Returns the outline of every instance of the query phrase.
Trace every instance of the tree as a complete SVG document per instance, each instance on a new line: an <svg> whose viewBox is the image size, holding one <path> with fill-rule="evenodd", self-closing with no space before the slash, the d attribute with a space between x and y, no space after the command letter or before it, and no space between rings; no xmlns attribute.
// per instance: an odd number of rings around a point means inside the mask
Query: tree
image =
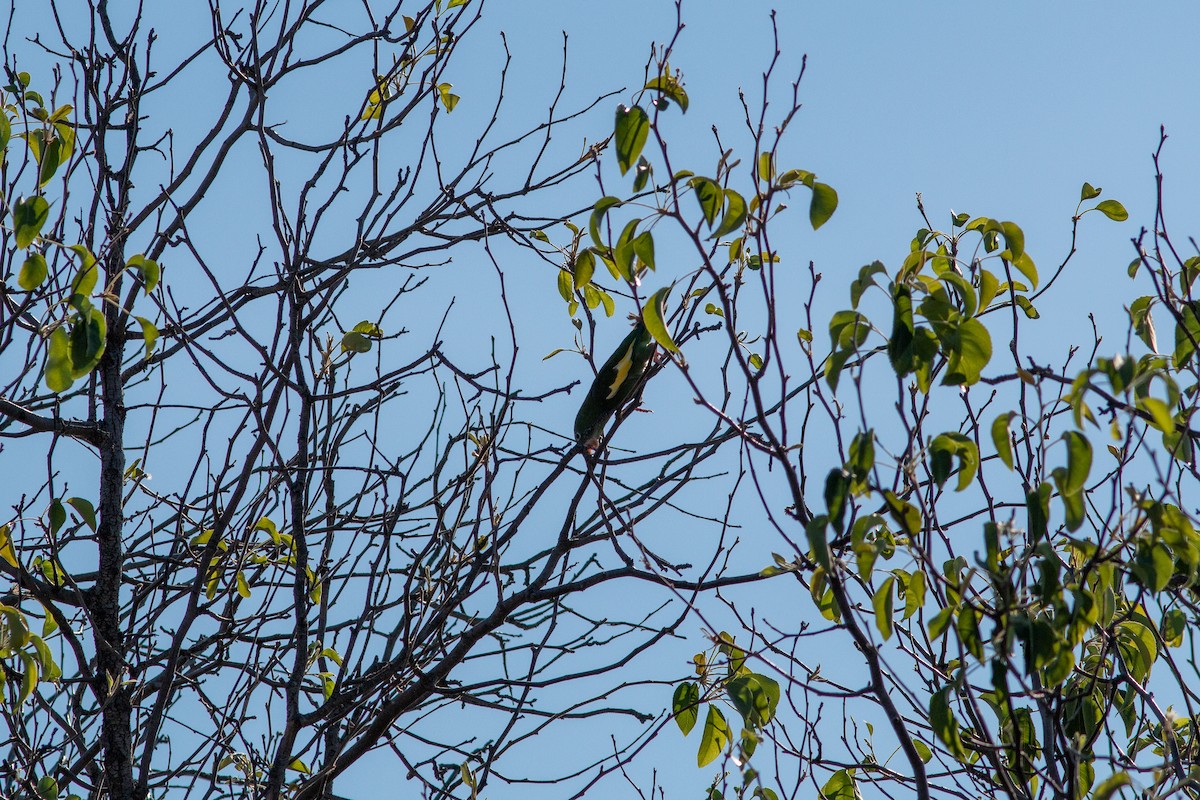
<svg viewBox="0 0 1200 800"><path fill-rule="evenodd" d="M1161 215L1136 238L1130 273L1149 293L1130 302L1130 341L1121 353L1036 342L1040 297L1071 280L1073 248L1043 277L1017 222L960 213L937 225L918 200L917 233L900 261L865 265L849 284L849 307L829 313L817 302L823 274L785 246L795 218L817 231L837 212L838 193L784 147L799 110L802 73L789 77L790 104L771 110L779 36L758 103L743 98L745 136L716 131L710 163L673 143L694 139L684 75L672 63L677 37L656 48L637 87L568 107L565 68L543 119L505 117L506 52L494 98L458 97L450 80L484 4L446 1L333 14L321 4L213 6L205 25L161 26L101 4L84 18L53 2L34 39L5 47L4 184L0 421L7 463L23 463L0 539L0 571L11 585L0 609L0 658L9 731L0 782L6 795L330 797L371 769L418 782L424 797L466 796L544 782L574 797L627 770L661 732L698 726L699 765L722 764L709 796L856 796L861 790L907 796L1109 797L1192 793L1192 658L1175 655L1193 631L1198 540L1184 496L1192 480L1197 331L1191 288L1200 261L1178 254ZM595 451L570 436L570 422L631 314L660 346ZM536 321L513 298L534 268L541 287L556 285L577 337L542 361ZM1072 230L1127 217L1123 205L1084 183ZM544 730L590 738L550 766L529 757ZM687 676L671 656L685 622L711 633ZM836 676L812 668L812 648L843 654ZM1172 355L1160 357L1153 313L1174 332ZM786 602L752 605L736 593L750 585ZM666 423L647 425L634 412L641 395ZM471 325L456 321L453 304L471 306Z"/></svg>
<svg viewBox="0 0 1200 800"><path fill-rule="evenodd" d="M584 382L585 361L557 386L517 371L522 334L508 296L506 260L542 270L551 286L564 265L541 229L581 212L560 188L581 185L605 150L585 143L594 108L611 115L609 94L567 109L565 77L515 133L504 112L505 60L493 96L460 101L448 78L483 4L441 0L335 12L322 4L214 6L203 26L188 18L152 21L140 11L53 3L29 23L38 36L8 41L0 147L5 151L1 417L13 508L0 533L0 569L9 585L0 613L7 735L0 778L4 794L128 798L179 796L333 797L336 781L376 758L432 796L479 791L493 782L574 779L580 791L619 767L644 741L645 722L659 715L621 700L638 686L622 669L673 630L690 610L661 597L757 578L672 567L636 538L632 525L679 516L669 500L721 439L653 457L648 478L606 474L566 435L539 423L542 404ZM597 725L612 728L573 763L496 772L544 728ZM613 583L650 584L656 605L624 616L595 612ZM488 348L447 312L460 290L463 302L489 304ZM487 285L436 292L439 271L480 261L471 278ZM592 309L602 300L610 317L638 306L580 282Z"/></svg>
<svg viewBox="0 0 1200 800"><path fill-rule="evenodd" d="M1153 224L1133 234L1128 272L1147 294L1130 291L1128 334L1121 350L1106 351L1097 329L1082 343L1038 340L1038 299L1070 279L1076 240L1096 220L1127 221L1126 207L1087 182L1071 212L1071 248L1043 277L1016 222L958 212L936 223L917 196L918 229L898 263L870 262L848 283L849 306L828 316L826 345L814 298L822 276L810 262L808 295L798 315L788 255L774 246L772 232L786 230L785 200L802 186L810 189L809 220L817 229L836 208L836 194L808 171L775 164L777 151L798 106L773 119L745 104L752 141L744 153L724 146L711 178L678 172L658 215L679 229L701 266L689 279L729 343L718 373L676 360L697 399L743 441L748 480L780 548L762 575L794 582L796 593L766 609L727 601L727 612L743 623L737 636L721 631L695 659L695 676L677 682L672 709L685 736L703 719L696 754L702 767L724 757L709 797L860 796L1083 798L1196 796L1195 638L1200 537L1188 499L1196 482L1197 324L1193 292L1200 256L1181 251L1166 227L1158 153L1154 156L1159 203ZM667 122L652 118L648 164L672 163ZM696 331L699 300L674 309L675 333ZM1169 324L1171 346L1160 345L1152 313ZM823 673L816 662L840 652L838 674Z"/></svg>

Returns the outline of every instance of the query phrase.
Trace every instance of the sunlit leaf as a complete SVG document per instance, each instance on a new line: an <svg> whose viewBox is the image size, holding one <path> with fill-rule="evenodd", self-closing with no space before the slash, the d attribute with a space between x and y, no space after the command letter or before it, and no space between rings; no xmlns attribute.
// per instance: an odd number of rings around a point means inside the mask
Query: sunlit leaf
<svg viewBox="0 0 1200 800"><path fill-rule="evenodd" d="M991 429L991 434L994 445L1001 460L1011 471L1014 467L1014 458L1009 433L1010 423L1016 412L1009 412L999 416L993 422Z"/></svg>
<svg viewBox="0 0 1200 800"><path fill-rule="evenodd" d="M70 338L70 355L73 379L77 380L91 373L98 364L106 348L107 326L104 314L98 308L92 308L80 314L78 319L71 325Z"/></svg>
<svg viewBox="0 0 1200 800"><path fill-rule="evenodd" d="M675 102L685 114L688 109L689 99L680 82L674 75L664 74L647 82L644 88L659 91L664 96Z"/></svg>
<svg viewBox="0 0 1200 800"><path fill-rule="evenodd" d="M155 348L159 333L156 325L149 320L140 316L135 317L141 328L145 349L145 358L149 359Z"/></svg>
<svg viewBox="0 0 1200 800"><path fill-rule="evenodd" d="M1119 202L1110 198L1101 202L1095 207L1109 218L1115 221L1124 221L1128 219L1128 213L1124 206Z"/></svg>
<svg viewBox="0 0 1200 800"><path fill-rule="evenodd" d="M729 741L730 733L728 725L723 715L714 705L710 705L708 713L703 728L701 743L697 754L697 762L699 767L705 767L714 760L722 753Z"/></svg>
<svg viewBox="0 0 1200 800"><path fill-rule="evenodd" d="M838 205L838 194L830 185L814 182L812 188L812 197L809 210L810 222L814 230L818 229L831 218Z"/></svg>
<svg viewBox="0 0 1200 800"><path fill-rule="evenodd" d="M706 222L711 226L719 216L724 203L725 194L723 189L713 180L701 177L692 178L690 183L694 190Z"/></svg>
<svg viewBox="0 0 1200 800"><path fill-rule="evenodd" d="M727 694L735 707L743 717L747 727L760 728L769 723L774 716L781 695L779 683L770 677L754 673L747 673L738 676L729 681L726 687Z"/></svg>
<svg viewBox="0 0 1200 800"><path fill-rule="evenodd" d="M15 242L17 249L28 248L40 233L49 216L49 204L43 197L39 196L18 199L13 207Z"/></svg>
<svg viewBox="0 0 1200 800"><path fill-rule="evenodd" d="M664 315L665 311L666 300L671 290L671 287L665 287L655 292L646 302L643 307L642 316L647 329L658 344L673 353L679 353L679 349L667 329Z"/></svg>
<svg viewBox="0 0 1200 800"><path fill-rule="evenodd" d="M724 191L726 209L722 221L710 238L718 238L741 228L748 215L746 203L743 197L735 191L728 189Z"/></svg>
<svg viewBox="0 0 1200 800"><path fill-rule="evenodd" d="M700 696L699 686L693 682L684 682L675 688L672 704L672 712L677 724L684 735L688 735L693 728L698 719Z"/></svg>
<svg viewBox="0 0 1200 800"><path fill-rule="evenodd" d="M148 258L143 254L138 254L128 259L127 266L137 271L141 277L145 294L150 294L157 286L160 276L160 267L156 261Z"/></svg>
<svg viewBox="0 0 1200 800"><path fill-rule="evenodd" d="M97 518L94 506L90 501L84 498L72 497L66 500L67 504L71 505L91 530L95 531L97 528Z"/></svg>
<svg viewBox="0 0 1200 800"><path fill-rule="evenodd" d="M820 790L820 797L824 800L860 800L861 796L856 785L852 772L846 769L839 769L833 774Z"/></svg>
<svg viewBox="0 0 1200 800"><path fill-rule="evenodd" d="M589 220L589 233L596 247L603 247L604 245L600 235L600 226L607 212L614 207L619 206L623 203L619 198L611 196L605 196L596 202Z"/></svg>
<svg viewBox="0 0 1200 800"><path fill-rule="evenodd" d="M648 114L639 106L629 107L621 105L617 107L614 134L614 143L620 171L623 176L638 159L647 140L650 124Z"/></svg>
<svg viewBox="0 0 1200 800"><path fill-rule="evenodd" d="M41 285L45 280L48 274L47 262L41 253L33 253L24 262L19 272L18 283L23 290L31 291Z"/></svg>
<svg viewBox="0 0 1200 800"><path fill-rule="evenodd" d="M966 758L967 754L962 742L958 724L954 714L949 705L948 696L950 688L946 687L932 695L930 699L929 720L934 733L956 759L962 760Z"/></svg>
<svg viewBox="0 0 1200 800"><path fill-rule="evenodd" d="M875 616L876 625L884 640L890 639L893 631L894 599L894 593L895 577L888 577L875 592L872 599Z"/></svg>
<svg viewBox="0 0 1200 800"><path fill-rule="evenodd" d="M66 329L60 326L54 330L49 338L47 364L45 370L45 379L48 388L55 392L63 392L70 388L74 380L71 359L71 341Z"/></svg>

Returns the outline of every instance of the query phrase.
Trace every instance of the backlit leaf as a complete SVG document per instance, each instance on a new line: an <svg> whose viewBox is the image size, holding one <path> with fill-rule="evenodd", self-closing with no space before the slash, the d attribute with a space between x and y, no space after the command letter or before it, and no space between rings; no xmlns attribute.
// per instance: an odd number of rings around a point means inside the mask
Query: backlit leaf
<svg viewBox="0 0 1200 800"><path fill-rule="evenodd" d="M15 240L17 249L28 248L40 233L49 216L49 204L43 197L39 196L18 199L13 208Z"/></svg>
<svg viewBox="0 0 1200 800"><path fill-rule="evenodd" d="M698 719L698 708L700 700L699 686L693 682L684 682L677 687L673 695L672 710L676 722L682 732L685 736L689 734Z"/></svg>
<svg viewBox="0 0 1200 800"><path fill-rule="evenodd" d="M671 290L671 287L665 287L655 292L646 302L643 308L642 317L647 329L658 344L673 353L679 353L679 349L671 337L664 318L666 300Z"/></svg>
<svg viewBox="0 0 1200 800"><path fill-rule="evenodd" d="M700 745L697 755L697 762L699 767L705 767L714 760L722 753L729 741L730 733L728 725L723 715L714 705L710 705L704 726Z"/></svg>
<svg viewBox="0 0 1200 800"><path fill-rule="evenodd" d="M45 280L48 274L47 262L41 253L33 253L24 262L19 272L18 283L23 290L31 291L41 285Z"/></svg>
<svg viewBox="0 0 1200 800"><path fill-rule="evenodd" d="M815 231L831 218L838 205L838 194L830 185L814 182L812 188L813 192L809 210L810 222Z"/></svg>
<svg viewBox="0 0 1200 800"><path fill-rule="evenodd" d="M629 107L621 105L617 108L614 133L614 143L620 171L623 176L638 159L647 140L650 124L648 114L639 106Z"/></svg>
<svg viewBox="0 0 1200 800"><path fill-rule="evenodd" d="M1118 201L1110 199L1101 202L1095 207L1109 218L1115 221L1124 221L1128 219L1128 213L1124 206Z"/></svg>

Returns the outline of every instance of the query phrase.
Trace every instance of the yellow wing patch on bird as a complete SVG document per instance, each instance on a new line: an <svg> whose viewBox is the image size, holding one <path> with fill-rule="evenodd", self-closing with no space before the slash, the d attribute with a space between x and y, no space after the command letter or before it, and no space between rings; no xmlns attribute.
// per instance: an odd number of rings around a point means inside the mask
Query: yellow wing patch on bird
<svg viewBox="0 0 1200 800"><path fill-rule="evenodd" d="M605 399L612 399L626 379L632 366L633 354L635 343L631 342L629 347L615 366L616 372L615 378Z"/></svg>

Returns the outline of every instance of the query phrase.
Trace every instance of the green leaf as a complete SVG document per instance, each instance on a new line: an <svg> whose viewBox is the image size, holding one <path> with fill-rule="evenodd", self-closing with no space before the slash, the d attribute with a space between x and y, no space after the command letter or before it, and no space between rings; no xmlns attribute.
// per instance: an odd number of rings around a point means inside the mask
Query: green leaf
<svg viewBox="0 0 1200 800"><path fill-rule="evenodd" d="M40 233L49 216L49 204L43 197L39 196L18 199L13 208L15 240L17 249L28 248Z"/></svg>
<svg viewBox="0 0 1200 800"><path fill-rule="evenodd" d="M931 461L931 473L936 483L941 487L952 472L954 459L959 460L957 491L964 491L973 481L979 467L979 452L973 441L961 433L948 432L939 435L932 440L930 445Z"/></svg>
<svg viewBox="0 0 1200 800"><path fill-rule="evenodd" d="M39 178L38 183L39 187L45 186L53 177L61 163L63 155L63 140L55 135L52 139L49 134L43 134L43 146L39 166Z"/></svg>
<svg viewBox="0 0 1200 800"><path fill-rule="evenodd" d="M300 759L296 758L288 765L288 769L294 771L304 774L310 774L311 772L310 768Z"/></svg>
<svg viewBox="0 0 1200 800"><path fill-rule="evenodd" d="M605 196L595 203L589 222L589 232L596 247L603 247L604 244L600 236L600 225L608 211L614 207L619 206L623 203L619 198L611 196Z"/></svg>
<svg viewBox="0 0 1200 800"><path fill-rule="evenodd" d="M710 237L715 239L741 228L748 216L746 203L743 197L736 191L727 188L724 192L726 210L722 222Z"/></svg>
<svg viewBox="0 0 1200 800"><path fill-rule="evenodd" d="M146 295L150 294L158 284L160 276L160 268L156 261L146 258L144 254L138 254L128 259L127 266L138 271L144 286L144 291Z"/></svg>
<svg viewBox="0 0 1200 800"><path fill-rule="evenodd" d="M770 182L776 173L774 156L770 151L760 153L757 162L757 174L759 179L765 182Z"/></svg>
<svg viewBox="0 0 1200 800"><path fill-rule="evenodd" d="M672 287L665 287L655 292L646 302L643 308L642 317L647 329L658 344L673 353L680 353L679 349L671 337L667 329L664 317L666 301Z"/></svg>
<svg viewBox="0 0 1200 800"><path fill-rule="evenodd" d="M586 249L581 252L577 256L572 274L572 279L573 287L577 290L582 288L590 283L594 274L595 268L595 259L591 249Z"/></svg>
<svg viewBox="0 0 1200 800"><path fill-rule="evenodd" d="M852 772L846 769L840 769L834 773L821 789L820 796L823 800L860 800L861 796L856 785Z"/></svg>
<svg viewBox="0 0 1200 800"><path fill-rule="evenodd" d="M705 767L719 756L725 748L729 740L730 734L728 725L722 713L714 706L710 704L703 730L701 742L697 756L698 767Z"/></svg>
<svg viewBox="0 0 1200 800"><path fill-rule="evenodd" d="M748 728L760 729L771 721L774 716L780 696L780 687L777 681L767 676L753 673L736 676L726 684L726 691L732 703L742 716Z"/></svg>
<svg viewBox="0 0 1200 800"><path fill-rule="evenodd" d="M1022 253L1021 256L1012 260L1013 265L1029 280L1032 287L1036 289L1039 282L1039 278L1036 266L1028 253Z"/></svg>
<svg viewBox="0 0 1200 800"><path fill-rule="evenodd" d="M962 742L957 721L953 712L949 706L948 695L951 687L945 687L931 696L930 705L929 720L934 733L956 759L962 760L966 758L967 754Z"/></svg>
<svg viewBox="0 0 1200 800"><path fill-rule="evenodd" d="M680 82L674 75L665 73L660 76L649 81L644 88L658 91L664 96L675 102L680 108L682 112L686 113L688 109L689 99Z"/></svg>
<svg viewBox="0 0 1200 800"><path fill-rule="evenodd" d="M889 639L893 631L894 601L894 593L895 577L888 577L875 592L872 599L875 615L876 626L885 640Z"/></svg>
<svg viewBox="0 0 1200 800"><path fill-rule="evenodd" d="M44 282L48 274L47 262L41 253L33 253L26 259L19 272L18 281L21 288L27 291L32 291ZM4 116L1 111L0 116Z"/></svg>
<svg viewBox="0 0 1200 800"><path fill-rule="evenodd" d="M564 301L569 302L573 299L573 278L572 274L565 270L559 269L557 277L557 287Z"/></svg>
<svg viewBox="0 0 1200 800"><path fill-rule="evenodd" d="M1138 398L1137 407L1149 415L1149 422L1151 426L1161 431L1170 433L1175 431L1175 423L1170 409L1164 401L1152 397Z"/></svg>
<svg viewBox="0 0 1200 800"><path fill-rule="evenodd" d="M689 182L695 191L696 197L704 216L705 221L711 226L719 216L724 203L725 194L723 189L713 180L702 177L694 177Z"/></svg>
<svg viewBox="0 0 1200 800"><path fill-rule="evenodd" d="M789 189L798 184L802 184L811 188L815 182L815 175L809 171L796 169L789 169L781 174L777 182L777 186L781 189Z"/></svg>
<svg viewBox="0 0 1200 800"><path fill-rule="evenodd" d="M1015 303L1021 308L1027 318L1032 319L1036 319L1040 318L1040 314L1033 305L1028 298L1023 295L1015 295Z"/></svg>
<svg viewBox="0 0 1200 800"><path fill-rule="evenodd" d="M689 734L698 719L698 712L700 700L699 686L693 682L683 682L675 690L672 703L672 712L678 725L684 736Z"/></svg>
<svg viewBox="0 0 1200 800"><path fill-rule="evenodd" d="M900 498L890 490L884 492L884 499L892 516L905 532L910 535L915 535L923 529L923 522L920 512L916 507Z"/></svg>
<svg viewBox="0 0 1200 800"><path fill-rule="evenodd" d="M19 652L18 655L23 663L24 672L19 692L16 703L18 707L22 705L27 698L32 694L36 687L39 679L39 672L37 663L31 656L24 652Z"/></svg>
<svg viewBox="0 0 1200 800"><path fill-rule="evenodd" d="M962 313L964 317L973 317L978 309L978 301L975 289L965 278L953 271L947 270L939 276L940 281L955 291L961 301Z"/></svg>
<svg viewBox="0 0 1200 800"><path fill-rule="evenodd" d="M620 171L623 176L638 159L647 140L650 127L649 116L640 106L628 107L622 105L617 107L614 134L614 142Z"/></svg>
<svg viewBox="0 0 1200 800"><path fill-rule="evenodd" d="M81 313L75 323L71 326L70 339L70 355L73 379L77 380L91 373L98 364L105 350L107 327L104 315L99 309L91 308L85 313Z"/></svg>
<svg viewBox="0 0 1200 800"><path fill-rule="evenodd" d="M49 526L52 533L57 533L65 523L66 519L66 512L62 502L56 498L51 501L48 511L48 516Z"/></svg>
<svg viewBox="0 0 1200 800"><path fill-rule="evenodd" d="M858 276L850 285L850 296L852 308L856 310L864 292L871 286L876 285L874 276L878 274L886 274L886 270L882 263L877 260L860 268Z"/></svg>
<svg viewBox="0 0 1200 800"><path fill-rule="evenodd" d="M73 306L81 309L81 300L76 298L86 298L90 296L98 283L99 269L95 257L86 246L81 244L71 245L70 249L76 253L80 261L80 265L72 281L70 289L70 298Z"/></svg>
<svg viewBox="0 0 1200 800"><path fill-rule="evenodd" d="M924 606L926 591L926 575L924 571L918 570L910 577L905 594L906 602L903 616L906 620L911 617Z"/></svg>
<svg viewBox="0 0 1200 800"><path fill-rule="evenodd" d="M36 788L37 797L41 800L58 800L59 796L59 788L56 781L53 777L47 776L39 779Z"/></svg>
<svg viewBox="0 0 1200 800"><path fill-rule="evenodd" d="M1122 771L1114 774L1097 786L1091 796L1093 800L1110 800L1115 795L1117 791L1124 787L1132 784L1131 779L1127 772Z"/></svg>
<svg viewBox="0 0 1200 800"><path fill-rule="evenodd" d="M829 518L825 515L818 515L806 525L806 533L814 559L827 573L831 568L832 560L827 541L826 527L829 523Z"/></svg>
<svg viewBox="0 0 1200 800"><path fill-rule="evenodd" d="M978 308L981 310L987 309L997 294L999 283L998 279L994 274L987 270L980 270L979 279L979 295Z"/></svg>
<svg viewBox="0 0 1200 800"><path fill-rule="evenodd" d="M641 221L640 217L627 222L619 236L614 252L614 262L619 276L628 281L633 281L635 276L634 264L635 254L634 241L637 227Z"/></svg>
<svg viewBox="0 0 1200 800"><path fill-rule="evenodd" d="M341 349L343 353L349 352L356 353L365 353L370 351L373 345L370 339L361 333L354 331L349 331L344 334L341 341Z"/></svg>
<svg viewBox="0 0 1200 800"><path fill-rule="evenodd" d="M137 316L135 318L140 325L145 347L145 358L149 359L155 348L157 340L159 336L159 332L155 324L149 320L143 317Z"/></svg>
<svg viewBox="0 0 1200 800"><path fill-rule="evenodd" d="M831 218L838 205L838 194L830 185L814 182L812 188L813 192L809 210L810 222L815 231Z"/></svg>
<svg viewBox="0 0 1200 800"><path fill-rule="evenodd" d="M959 609L956 628L960 640L967 651L977 659L982 660L983 656L983 646L978 624L978 618L974 610L967 605Z"/></svg>
<svg viewBox="0 0 1200 800"><path fill-rule="evenodd" d="M632 246L635 254L640 261L651 269L655 269L655 254L654 241L652 235L649 231L644 231L632 240Z"/></svg>
<svg viewBox="0 0 1200 800"><path fill-rule="evenodd" d="M1128 213L1124 206L1119 202L1115 200L1109 199L1100 202L1095 208L1100 211L1110 219L1116 221L1124 221L1128 219Z"/></svg>
<svg viewBox="0 0 1200 800"><path fill-rule="evenodd" d="M0 525L0 558L13 567L18 567L18 561L11 537L11 525ZM53 619L48 614L46 619Z"/></svg>
<svg viewBox="0 0 1200 800"><path fill-rule="evenodd" d="M946 385L973 385L980 380L982 370L990 360L992 353L992 345L990 335L985 326L976 319L965 319L954 331L947 342L949 353L947 374L942 382Z"/></svg>
<svg viewBox="0 0 1200 800"><path fill-rule="evenodd" d="M71 346L70 337L65 328L60 326L53 331L49 339L47 363L45 370L45 379L48 388L55 392L63 392L70 388L74 380L70 354Z"/></svg>
<svg viewBox="0 0 1200 800"><path fill-rule="evenodd" d="M1084 182L1081 191L1081 202L1084 202L1099 196L1102 191L1099 187L1093 187L1089 182Z"/></svg>
<svg viewBox="0 0 1200 800"><path fill-rule="evenodd" d="M994 445L1001 460L1010 470L1014 469L1014 458L1009 433L1010 423L1016 412L1009 412L998 416L991 426L991 434Z"/></svg>
<svg viewBox="0 0 1200 800"><path fill-rule="evenodd" d="M837 531L842 532L850 481L849 475L841 468L833 468L827 475L824 491L824 497L828 511L828 516Z"/></svg>
<svg viewBox="0 0 1200 800"><path fill-rule="evenodd" d="M1064 491L1069 494L1077 494L1083 490L1092 465L1092 448L1090 442L1080 433L1073 431L1067 431L1062 438L1067 444L1068 453L1067 462L1067 478Z"/></svg>
<svg viewBox="0 0 1200 800"><path fill-rule="evenodd" d="M632 190L636 193L643 191L653 173L653 169L651 165L643 155L638 160L635 173L635 177Z"/></svg>
<svg viewBox="0 0 1200 800"><path fill-rule="evenodd" d="M437 88L440 98L448 114L453 111L461 98L457 95L451 92L453 85L449 83L440 83Z"/></svg>
<svg viewBox="0 0 1200 800"><path fill-rule="evenodd" d="M1005 221L1000 223L1001 232L1003 233L1011 261L1015 262L1020 259L1024 252L1024 235L1022 229L1014 222Z"/></svg>
<svg viewBox="0 0 1200 800"><path fill-rule="evenodd" d="M92 503L86 499L77 497L67 498L66 502L73 507L87 525L95 532L97 528L97 519L95 509Z"/></svg>

